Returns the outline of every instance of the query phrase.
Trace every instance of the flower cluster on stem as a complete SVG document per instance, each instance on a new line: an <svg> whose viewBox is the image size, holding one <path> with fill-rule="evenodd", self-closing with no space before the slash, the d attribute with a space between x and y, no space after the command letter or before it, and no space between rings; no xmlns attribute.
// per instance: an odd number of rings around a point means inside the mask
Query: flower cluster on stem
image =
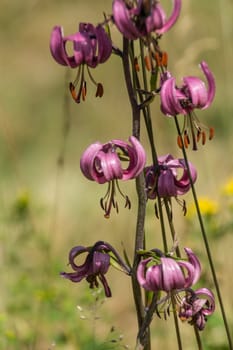
<svg viewBox="0 0 233 350"><path fill-rule="evenodd" d="M173 8L168 17L162 5L158 0L112 0L112 12L109 16L105 15L103 23L95 25L90 23L80 23L76 33L64 37L62 26L55 26L52 31L50 41L50 49L52 56L58 64L77 69L76 79L69 86L72 97L78 103L86 98L87 91L85 71L96 88L96 97L103 97L103 84L95 82L90 70L107 61L112 54L116 54L122 67L131 110L132 128L128 142L115 138L105 143L95 142L88 146L81 156L80 163L81 172L89 180L101 185L107 184L107 193L99 200L106 218L110 217L112 208L119 212L117 193L125 200L125 207L130 209L133 204L120 188L119 181L135 180L138 203L136 223L134 252L132 262L125 253L126 263L108 242L98 241L92 246L86 247L79 245L71 249L69 256L69 264L74 271L60 273L63 277L74 282L81 282L84 278L89 284L90 288L98 288L101 281L106 297L113 296L106 277L111 265L132 278L133 294L138 323L137 349L151 350L151 346L149 329L154 314L166 317L173 313L179 350L182 349L181 333L178 320L186 321L193 326L199 349L202 348L199 332L205 328L207 319L215 310L215 296L208 286L196 289L195 284L199 281L201 274L201 263L191 248L184 248L186 259L181 257L174 216L172 212L171 199L175 198L183 207L184 215L187 210L185 202L178 199L191 190L196 207L201 230L230 348L233 349L218 282L194 187L198 172L193 163L188 160L186 149L192 144L192 150L198 150L198 141L205 145L207 136L210 141L214 135L214 129L201 123L195 113L195 109L204 110L210 107L215 97L215 81L213 73L205 61L200 62L200 67L208 84L196 76L185 76L181 85L177 85L176 79L168 69L168 53L161 48L161 39L175 24L181 12L181 0L172 0ZM174 153L182 150L183 158L168 154L158 157L154 136L156 116L152 115L151 106L155 98L159 99L160 109L164 116L173 118L178 133L177 140L178 148L173 148ZM159 215L156 215L160 222L163 250L147 248L145 223L146 217L146 207L151 200L157 201ZM141 139L142 115L144 120L152 157L152 161L146 165L147 155ZM114 26L122 37L122 48L118 48L113 42L110 27ZM78 265L74 260L85 253L84 264ZM168 248L168 230L171 234L172 252ZM178 121L180 114L184 119L182 130ZM67 42L72 43L72 55L68 51ZM167 218L168 226L164 225Z"/></svg>
<svg viewBox="0 0 233 350"><path fill-rule="evenodd" d="M153 292L156 298L156 308L158 315L163 312L165 316L170 313L170 306L174 309L174 305L170 302L173 300L176 304L176 310L178 310L178 316L182 321L187 320L191 324L195 324L199 330L203 330L205 326L206 318L214 312L215 306L215 301L213 293L205 287L195 291L190 288L196 284L200 277L201 271L201 265L199 260L190 248L184 248L188 261L181 259L174 258L170 256L165 256L163 253L156 249L149 252L144 252L142 253L151 256L141 260L138 266L137 273L138 282L145 290ZM161 296L161 292L166 292L165 296ZM185 293L185 296L181 298L182 293Z"/></svg>

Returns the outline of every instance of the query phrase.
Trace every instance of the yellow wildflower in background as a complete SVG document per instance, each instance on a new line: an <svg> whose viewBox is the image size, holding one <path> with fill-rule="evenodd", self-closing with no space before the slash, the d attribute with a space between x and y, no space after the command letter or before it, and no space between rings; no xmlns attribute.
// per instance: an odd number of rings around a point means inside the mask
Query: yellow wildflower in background
<svg viewBox="0 0 233 350"><path fill-rule="evenodd" d="M200 197L198 200L200 211L202 215L211 216L215 215L218 211L219 210L219 206L218 202L207 197ZM196 213L196 208L194 202L188 209L187 217L189 218L193 218Z"/></svg>
<svg viewBox="0 0 233 350"><path fill-rule="evenodd" d="M228 196L232 196L233 194L233 178L230 178L223 187L223 194L224 194Z"/></svg>
<svg viewBox="0 0 233 350"><path fill-rule="evenodd" d="M13 203L13 213L19 218L25 218L28 216L30 208L31 203L30 202L30 197L29 192L25 189L21 189L17 195Z"/></svg>

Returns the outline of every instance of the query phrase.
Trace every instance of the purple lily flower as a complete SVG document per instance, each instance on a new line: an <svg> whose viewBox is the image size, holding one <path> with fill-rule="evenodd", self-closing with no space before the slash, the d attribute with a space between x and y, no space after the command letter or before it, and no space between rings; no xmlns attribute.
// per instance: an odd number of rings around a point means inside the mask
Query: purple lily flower
<svg viewBox="0 0 233 350"><path fill-rule="evenodd" d="M78 104L82 95L84 101L86 94L86 82L84 76L84 65L86 65L89 76L91 80L97 87L96 96L102 97L103 93L103 89L102 84L96 83L90 72L89 68L95 68L98 64L103 63L108 59L111 54L112 48L111 40L103 28L99 25L95 26L89 23L79 23L79 31L74 34L68 36L64 36L62 27L56 25L52 30L50 42L50 50L53 57L59 64L73 68L79 67L76 79L75 79L74 83L70 83L70 90L73 97ZM73 55L69 56L66 50L66 46L67 42L71 42L73 45ZM80 88L77 96L75 92L75 88L79 81L81 75Z"/></svg>
<svg viewBox="0 0 233 350"><path fill-rule="evenodd" d="M148 199L155 199L158 195L162 198L166 198L175 197L186 194L189 190L191 186L188 169L187 168L184 159L175 159L169 154L164 156L158 157L158 167L150 166L145 168L145 175L147 195ZM197 176L197 172L193 165L189 161L189 168L193 184L196 182ZM181 170L183 172L178 175Z"/></svg>
<svg viewBox="0 0 233 350"><path fill-rule="evenodd" d="M156 311L159 317L160 317L158 306L161 305L161 310L164 314L165 319L170 313L169 309L171 304L171 297L176 304L179 317L182 321L187 321L191 324L196 326L199 330L203 330L208 316L209 316L215 311L215 301L213 293L208 288L201 288L194 291L191 287L200 279L201 269L200 261L190 248L184 248L185 251L188 258L187 260L175 259L171 257L166 257L159 251L155 249L149 252L150 257L143 260L139 263L137 271L137 280L142 287L148 291L154 292L155 296L158 298L156 304ZM164 291L167 293L165 297L161 297L160 291ZM185 293L184 298L180 295Z"/></svg>
<svg viewBox="0 0 233 350"><path fill-rule="evenodd" d="M197 149L196 141L198 142L201 136L203 145L206 139L205 131L202 130L207 128L201 124L193 112L194 109L205 109L209 107L213 101L215 94L215 79L206 62L202 61L200 66L208 82L208 89L202 80L196 77L190 76L183 78L183 84L180 88L176 86L176 82L174 77L165 78L161 78L162 83L161 86L161 112L168 116L175 116L178 114L182 114L186 116L184 128L184 143L187 148L190 142L189 137L189 127L193 141L193 149ZM214 131L213 128L209 128L209 139L213 138ZM195 136L195 130L197 131ZM180 143L179 139L178 143Z"/></svg>
<svg viewBox="0 0 233 350"><path fill-rule="evenodd" d="M90 180L96 181L101 184L116 179L128 180L135 178L140 174L144 167L146 159L146 155L144 149L139 141L133 136L128 138L132 145L130 145L126 142L116 139L104 144L97 142L89 146L83 154L80 163L81 169L84 175ZM121 160L128 160L129 163L126 169L122 168Z"/></svg>
<svg viewBox="0 0 233 350"><path fill-rule="evenodd" d="M152 257L143 260L139 263L137 271L137 278L140 285L147 290L155 292L164 291L168 293L173 292L182 289L189 288L196 283L200 276L201 268L200 262L195 254L188 248L184 248L188 258L188 261L180 260L176 260L170 257L161 257L161 262L151 265L147 269L147 265L153 261Z"/></svg>
<svg viewBox="0 0 233 350"><path fill-rule="evenodd" d="M127 38L131 40L137 39L141 37L148 36L150 33L155 32L159 35L164 33L168 31L175 23L180 13L181 5L181 0L173 0L174 7L171 16L167 19L164 11L161 5L157 1L153 1L137 0L136 5L133 4L133 2L130 3L124 0L113 0L113 19L115 24L120 32Z"/></svg>
<svg viewBox="0 0 233 350"><path fill-rule="evenodd" d="M200 331L204 329L207 320L207 316L209 316L214 313L215 307L215 299L213 294L208 288L202 288L195 291L189 291L186 295L182 300L179 311L179 316L182 321L188 321L191 325L195 325Z"/></svg>
<svg viewBox="0 0 233 350"><path fill-rule="evenodd" d="M124 263L116 251L109 243L98 241L93 247L89 247L77 246L71 249L69 256L69 263L75 272L62 272L61 276L68 279L73 282L79 282L85 278L90 285L91 289L99 286L98 278L102 284L104 288L106 297L111 297L111 291L106 279L104 275L106 274L111 264L111 259L115 260L115 265L118 265L122 270L128 274L130 274L130 270L128 266ZM84 253L88 253L86 257L85 262L81 265L77 265L75 262L76 257Z"/></svg>
<svg viewBox="0 0 233 350"><path fill-rule="evenodd" d="M117 181L118 179L125 180L136 178L142 171L145 165L146 159L145 151L139 141L132 135L129 139L131 145L126 142L119 140L113 140L103 144L97 142L89 146L84 152L80 161L80 168L84 175L90 180L95 181L101 184L108 182L109 184L106 195L101 200L101 205L105 212L105 217L109 217L112 205L118 212L118 206L115 200L115 193L117 188L120 193L125 199L125 206L130 208L130 202L128 197L123 195L120 189ZM126 168L121 164L125 161L128 161Z"/></svg>
<svg viewBox="0 0 233 350"><path fill-rule="evenodd" d="M215 82L214 77L212 73L209 69L207 63L203 61L200 65L202 70L205 75L208 82L208 90L203 81L196 77L189 76L182 79L184 83L181 88L176 87L175 78L171 77L165 80L164 81L161 87L161 108L163 113L167 115L174 116L180 113L185 115L191 112L194 108L204 109L208 108L212 102L214 98L215 94Z"/></svg>

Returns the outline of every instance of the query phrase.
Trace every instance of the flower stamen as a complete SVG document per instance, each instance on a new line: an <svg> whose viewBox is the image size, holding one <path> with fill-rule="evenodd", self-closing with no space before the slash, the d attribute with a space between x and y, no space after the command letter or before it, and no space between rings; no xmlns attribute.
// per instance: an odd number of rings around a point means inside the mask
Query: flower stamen
<svg viewBox="0 0 233 350"><path fill-rule="evenodd" d="M145 64L147 70L150 71L152 70L152 64L151 60L149 56L145 56L144 58Z"/></svg>
<svg viewBox="0 0 233 350"><path fill-rule="evenodd" d="M209 128L201 123L194 112L193 110L192 112L191 112L184 116L184 124L181 132L182 136L178 135L177 140L178 147L182 149L183 145L184 145L185 148L188 148L190 144L190 133L191 135L193 147L193 150L198 150L197 143L201 140L202 145L205 145L206 141L206 131L208 131L209 135L208 140L212 140L214 136L214 128L212 127ZM183 143L182 142L181 138L182 140L183 138Z"/></svg>
<svg viewBox="0 0 233 350"><path fill-rule="evenodd" d="M136 57L134 57L134 67L136 72L139 72L140 71L140 67L138 62L138 58Z"/></svg>
<svg viewBox="0 0 233 350"><path fill-rule="evenodd" d="M130 200L128 196L123 194L121 190L118 182L116 178L108 183L108 185L106 193L100 200L100 204L101 208L105 211L104 217L108 219L110 216L112 206L116 211L117 214L119 211L118 203L116 200L116 188L122 197L124 198L125 202L125 208L131 209L131 204Z"/></svg>

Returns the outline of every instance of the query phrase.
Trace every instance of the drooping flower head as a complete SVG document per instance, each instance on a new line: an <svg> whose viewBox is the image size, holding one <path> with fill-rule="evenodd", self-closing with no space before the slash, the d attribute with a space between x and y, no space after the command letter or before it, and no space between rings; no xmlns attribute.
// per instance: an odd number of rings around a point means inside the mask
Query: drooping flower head
<svg viewBox="0 0 233 350"><path fill-rule="evenodd" d="M215 309L215 302L213 293L208 288L202 288L195 291L191 288L200 278L201 270L200 261L190 248L184 248L186 254L188 259L184 260L170 256L165 256L160 250L156 249L149 251L142 251L140 254L147 258L140 261L137 271L137 279L140 285L148 292L153 293L155 300L153 307L159 317L162 312L165 318L170 314L170 307L172 303L172 312L177 311L179 318L183 321L188 321L191 325L195 324L198 329L200 330L204 329L207 316L211 315ZM165 297L163 294L165 291Z"/></svg>
<svg viewBox="0 0 233 350"><path fill-rule="evenodd" d="M158 1L152 0L139 0L135 1L125 0L113 0L113 19L115 24L120 32L128 39L133 40L150 35L153 31L160 35L168 31L175 23L179 15L181 7L181 0L173 0L174 6L171 16L166 20L166 15L164 10Z"/></svg>
<svg viewBox="0 0 233 350"><path fill-rule="evenodd" d="M194 109L207 109L211 104L215 95L215 79L206 62L202 61L200 66L208 82L208 88L201 79L191 76L183 77L183 84L180 88L176 86L176 82L174 77L168 75L167 79L162 77L161 91L160 95L161 99L161 111L168 116L175 116L182 113L185 117L185 121L183 131L183 141L186 148L190 143L190 133L193 141L193 149L197 150L197 143L201 137L204 145L206 140L205 126L200 123L194 112ZM209 128L209 139L213 138L214 131L213 128ZM178 144L180 145L182 141L178 137Z"/></svg>
<svg viewBox="0 0 233 350"><path fill-rule="evenodd" d="M98 64L103 63L108 59L111 54L112 48L111 40L101 25L95 26L89 23L79 23L79 31L68 36L64 36L62 27L58 26L55 26L52 31L50 41L50 50L53 57L59 64L73 68L78 68L77 76L74 82L70 84L70 90L73 97L76 102L79 103L81 98L85 101L86 93L86 81L84 75L84 67L86 66L91 81L97 86L96 95L100 97L103 95L103 87L101 83L96 83L90 72L89 68L95 68ZM73 46L73 55L69 55L66 48L68 42L71 42ZM79 82L79 90L76 96L75 87Z"/></svg>
<svg viewBox="0 0 233 350"><path fill-rule="evenodd" d="M189 261L181 260L177 260L171 257L162 256L159 260L155 261L152 256L140 261L137 271L137 278L140 285L147 290L155 292L164 291L168 293L173 292L180 289L189 288L196 283L200 276L201 268L200 262L197 257L190 248L184 248Z"/></svg>
<svg viewBox="0 0 233 350"><path fill-rule="evenodd" d="M143 38L145 53L145 65L148 70L154 72L159 66L161 70L163 66L167 67L167 53L160 50L158 43L158 41L163 33L167 32L176 22L180 13L181 7L181 0L173 0L173 8L172 13L168 19L167 18L164 10L158 0L138 0L134 1L128 0L113 0L113 21L118 29L126 39L133 40L140 38ZM139 66L137 58L135 56L135 69L139 71Z"/></svg>
<svg viewBox="0 0 233 350"><path fill-rule="evenodd" d="M191 178L193 183L195 183L197 176L196 170L193 165L189 162L189 170L187 168L186 164L184 159L174 159L172 155L168 154L164 156L158 157L158 167L150 166L145 168L145 175L147 195L148 199L155 199L158 195L162 198L168 198L174 197L177 199L178 196L186 194L190 190L191 184L189 176L189 171L190 171ZM186 214L186 208L183 201L183 209Z"/></svg>
<svg viewBox="0 0 233 350"><path fill-rule="evenodd" d="M62 272L61 276L70 280L73 282L79 282L85 278L88 283L90 284L90 288L94 288L99 286L98 278L103 285L106 297L111 297L111 291L107 282L105 276L111 264L113 265L110 261L114 261L114 266L119 266L117 267L126 273L130 275L130 268L125 264L116 251L109 243L101 241L97 241L93 247L89 247L77 246L71 249L69 256L69 263L75 272ZM77 265L75 261L76 258L83 253L87 254L85 261L82 265Z"/></svg>
<svg viewBox="0 0 233 350"><path fill-rule="evenodd" d="M214 313L215 307L215 299L213 293L209 289L205 288L201 288L195 291L188 291L183 299L182 299L179 310L179 318L183 321L188 321L191 325L195 325L200 331L204 329L207 320L207 316L209 316Z"/></svg>
<svg viewBox="0 0 233 350"><path fill-rule="evenodd" d="M133 136L129 137L130 144L121 140L112 140L104 144L97 142L89 146L84 152L80 161L80 167L84 175L90 180L95 181L100 184L108 183L108 189L106 195L101 200L101 205L105 212L105 217L109 217L112 205L118 212L118 205L115 199L116 188L125 199L125 206L130 208L131 205L128 197L123 195L119 187L117 179L128 180L136 178L142 171L145 165L146 159L145 151L140 142ZM123 164L126 160L127 165L124 168Z"/></svg>

